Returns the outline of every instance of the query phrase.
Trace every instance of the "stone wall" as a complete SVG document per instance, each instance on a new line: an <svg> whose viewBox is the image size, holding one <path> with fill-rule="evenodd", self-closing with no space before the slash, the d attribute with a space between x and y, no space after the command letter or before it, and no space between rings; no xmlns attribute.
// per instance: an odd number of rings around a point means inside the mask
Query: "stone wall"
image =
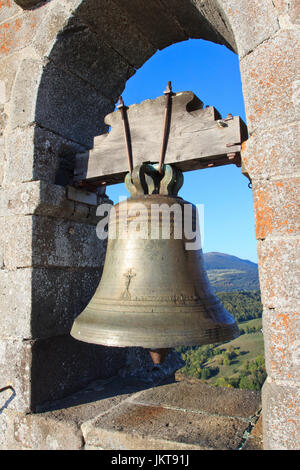
<svg viewBox="0 0 300 470"><path fill-rule="evenodd" d="M2 386L10 385L16 391L9 407L19 413L37 410L40 405L75 391L95 377L113 375L124 362L124 351L83 344L71 339L69 333L72 320L88 302L100 278L105 248L95 236L95 207L66 199L66 184L71 182L74 155L93 147L93 137L106 131L102 118L110 112L127 79L158 49L189 38L201 38L224 44L239 54L248 128L251 136L243 148L243 162L252 180L259 262L259 270L264 310L263 318L268 378L263 388L263 413L264 445L266 449L297 449L296 424L298 406L296 400L299 383L299 327L297 317L299 302L297 253L299 242L298 220L296 216L299 163L298 141L300 81L297 77L298 64L295 52L299 43L299 9L297 0L151 0L73 0L38 2L31 0L5 0L0 3L0 192L2 225L0 251L1 317L0 356Z"/></svg>
<svg viewBox="0 0 300 470"><path fill-rule="evenodd" d="M69 333L74 319L88 303L99 283L106 248L97 238L95 228L97 221L95 214L97 202L87 204L68 199L66 183L70 182L75 154L92 146L93 135L103 132L103 116L113 109L113 101L102 96L89 81L65 70L46 57L47 48L51 46L51 34L55 37L60 26L68 23L69 10L64 6L55 10L48 25L47 18L51 5L46 5L36 10L25 11L10 2L1 2L1 43L0 56L2 128L1 145L1 244L1 259L0 282L2 295L0 309L1 327L0 340L1 386L11 385L16 393L9 407L17 412L35 411L43 404L78 390L95 378L113 376L125 362L125 351L117 348L107 348L78 342L71 338ZM60 54L57 49L53 53L56 57ZM62 38L63 47L68 51Z"/></svg>

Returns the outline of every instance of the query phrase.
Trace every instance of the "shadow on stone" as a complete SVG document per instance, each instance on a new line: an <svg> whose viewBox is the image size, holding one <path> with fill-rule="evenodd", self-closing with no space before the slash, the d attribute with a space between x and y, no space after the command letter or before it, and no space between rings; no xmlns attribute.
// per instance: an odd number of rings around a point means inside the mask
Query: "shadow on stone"
<svg viewBox="0 0 300 470"><path fill-rule="evenodd" d="M115 376L107 378L101 378L90 381L89 385L84 385L81 390L59 400L48 401L35 408L38 413L64 409L90 403L94 403L115 397L119 397L123 399L132 394L158 386L174 383L176 370L181 367L183 363L179 354L171 349L163 364L154 366L150 358L148 351L141 348L128 348L123 350L126 352L126 360ZM104 348L108 353L112 350L123 348ZM103 361L98 360L99 368L103 367Z"/></svg>

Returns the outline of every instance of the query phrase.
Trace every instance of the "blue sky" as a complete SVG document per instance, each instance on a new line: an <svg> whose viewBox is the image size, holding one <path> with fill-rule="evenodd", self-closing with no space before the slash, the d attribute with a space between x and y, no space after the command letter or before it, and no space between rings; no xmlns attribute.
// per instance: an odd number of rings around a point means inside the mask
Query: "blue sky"
<svg viewBox="0 0 300 470"><path fill-rule="evenodd" d="M201 40L189 40L171 46L157 53L143 65L128 82L122 96L126 105L130 105L148 99L152 99L163 94L168 81L171 80L173 91L177 92L191 90L207 105L214 106L224 118L229 113L240 116L246 122L238 60L238 56L225 47ZM257 262L256 244L254 232L254 224L252 192L248 187L248 180L241 174L241 170L234 165L184 173L184 184L178 195L195 204L203 204L204 216L204 241L203 248L204 252L214 251L226 253ZM129 196L123 184L107 187L107 194L114 202L118 202L119 196Z"/></svg>

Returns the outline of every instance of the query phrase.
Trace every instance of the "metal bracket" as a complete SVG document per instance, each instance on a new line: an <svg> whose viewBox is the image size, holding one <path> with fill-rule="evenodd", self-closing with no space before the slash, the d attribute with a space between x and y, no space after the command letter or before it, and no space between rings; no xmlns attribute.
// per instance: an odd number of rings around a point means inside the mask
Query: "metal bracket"
<svg viewBox="0 0 300 470"><path fill-rule="evenodd" d="M172 165L163 165L161 174L159 170L160 166L158 163L148 162L135 166L131 174L128 172L125 178L125 185L131 196L132 197L147 194L154 194L171 195L176 196L183 184L183 176L181 171Z"/></svg>

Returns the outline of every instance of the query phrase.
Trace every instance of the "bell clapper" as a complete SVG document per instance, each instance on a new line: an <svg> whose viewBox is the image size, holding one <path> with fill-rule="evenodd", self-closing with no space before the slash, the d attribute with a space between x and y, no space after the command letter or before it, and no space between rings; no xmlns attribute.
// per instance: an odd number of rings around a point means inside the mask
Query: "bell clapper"
<svg viewBox="0 0 300 470"><path fill-rule="evenodd" d="M169 348L159 348L157 349L149 349L149 352L152 360L155 365L159 365L163 363L169 351Z"/></svg>

